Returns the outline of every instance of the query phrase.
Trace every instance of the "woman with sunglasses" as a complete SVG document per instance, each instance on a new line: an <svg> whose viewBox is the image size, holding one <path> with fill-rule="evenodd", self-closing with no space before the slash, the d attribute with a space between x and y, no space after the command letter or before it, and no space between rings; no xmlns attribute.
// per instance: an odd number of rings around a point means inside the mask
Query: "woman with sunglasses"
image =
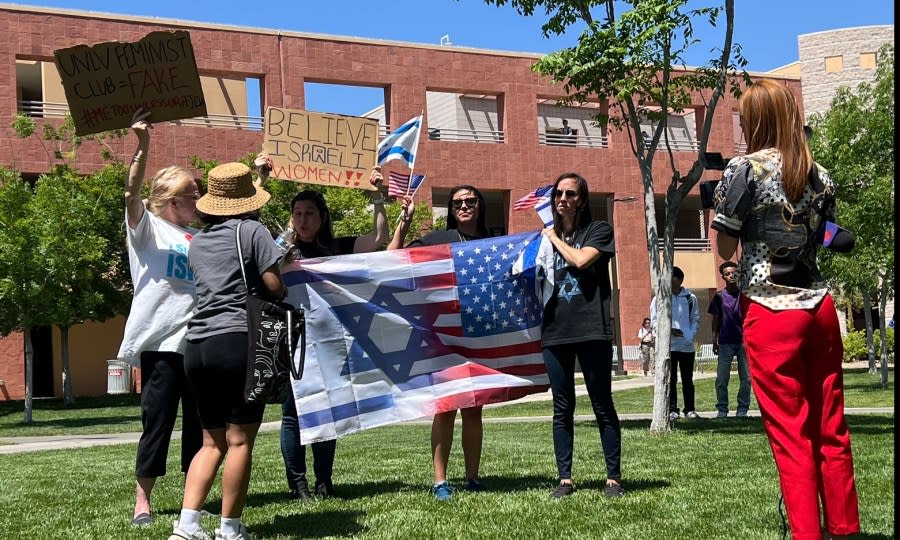
<svg viewBox="0 0 900 540"><path fill-rule="evenodd" d="M551 494L555 499L572 495L576 489L571 476L574 434L574 414L576 402L574 378L576 357L580 366L598 426L605 459L607 476L603 494L612 497L624 496L625 492L620 483L621 431L611 392L612 354L612 330L610 310L611 289L608 265L615 252L613 230L606 221L592 221L586 180L576 173L564 173L554 183L552 211L555 224L544 229L543 234L553 245L555 258L554 293L544 308L542 331L543 356L550 382L553 400L553 441L560 483Z"/></svg>
<svg viewBox="0 0 900 540"><path fill-rule="evenodd" d="M447 207L447 230L438 230L410 243L407 247L440 245L484 238L489 236L485 223L485 201L481 191L470 185L460 185L451 189ZM434 483L431 491L436 500L449 500L453 491L446 478L457 410L436 414L433 419L431 434L431 443L434 472ZM478 481L483 437L482 406L461 409L462 441L465 465L466 490L471 491L481 491L485 488ZM388 249L400 249L408 231L413 216L414 208L409 198L405 198L401 204L402 210L400 222Z"/></svg>
<svg viewBox="0 0 900 540"><path fill-rule="evenodd" d="M126 237L134 296L117 357L139 363L141 370L141 418L143 431L136 452L136 488L132 524L139 526L152 524L151 493L158 477L165 475L168 450L180 400L183 409L182 426L181 469L185 474L202 443L201 427L195 403L185 377L184 368L185 337L188 323L196 302L194 279L188 268L188 250L196 230L188 225L196 220L196 201L199 197L198 187L191 173L182 167L170 166L159 170L149 182L149 197L142 201L141 194L150 142L148 112L138 110L133 117L132 129L139 142L130 164L125 193Z"/></svg>
<svg viewBox="0 0 900 540"><path fill-rule="evenodd" d="M312 190L303 190L291 200L291 218L290 227L294 233L291 242L295 249L295 256L302 259L326 256L373 252L383 246L389 235L388 223L382 195L378 191L372 200L374 217L373 231L365 235L335 238L330 213L322 193ZM307 478L306 447L301 442L297 408L292 392L282 405L281 448L291 498L303 501L311 499L314 494L323 498L336 496L332 480L337 440L320 441L311 444L315 480L314 491L310 492ZM384 180L379 167L371 170L369 182L378 188ZM259 169L264 177L269 175L267 168L263 167Z"/></svg>

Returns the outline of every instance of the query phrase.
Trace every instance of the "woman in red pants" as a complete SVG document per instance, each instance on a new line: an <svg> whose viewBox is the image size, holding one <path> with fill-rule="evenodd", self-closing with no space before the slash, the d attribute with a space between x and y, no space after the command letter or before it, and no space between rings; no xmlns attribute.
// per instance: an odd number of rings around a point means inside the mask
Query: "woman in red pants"
<svg viewBox="0 0 900 540"><path fill-rule="evenodd" d="M739 108L748 154L731 160L716 191L716 215L711 226L718 231L716 247L726 261L734 255L739 238L742 248L739 266L745 349L750 367L752 382L779 475L793 539L821 539L820 501L827 533L836 536L856 534L860 529L849 432L843 413L842 342L833 302L815 262L820 232L825 220L834 222L834 186L827 171L813 161L803 130L803 119L793 95L784 85L770 80L758 80L740 97Z"/></svg>

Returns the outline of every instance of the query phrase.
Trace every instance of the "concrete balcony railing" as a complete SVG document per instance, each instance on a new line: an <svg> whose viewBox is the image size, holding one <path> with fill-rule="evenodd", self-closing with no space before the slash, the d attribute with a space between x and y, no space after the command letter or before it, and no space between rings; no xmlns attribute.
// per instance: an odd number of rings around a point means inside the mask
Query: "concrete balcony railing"
<svg viewBox="0 0 900 540"><path fill-rule="evenodd" d="M539 145L580 147L585 148L604 148L608 147L608 137L601 135L582 135L574 134L570 135L551 133L538 133L538 141Z"/></svg>
<svg viewBox="0 0 900 540"><path fill-rule="evenodd" d="M439 128L428 128L428 139L434 141L470 142L499 144L504 142L505 136L503 131L489 130L459 129Z"/></svg>
<svg viewBox="0 0 900 540"><path fill-rule="evenodd" d="M703 239L676 238L674 242L676 251L706 252L711 250L711 243L709 238ZM660 239L658 242L658 246L660 250L664 249L664 240Z"/></svg>
<svg viewBox="0 0 900 540"><path fill-rule="evenodd" d="M225 128L261 131L263 126L263 118L259 116L245 116L213 113L206 116L169 121L173 124L187 126L202 126L216 128ZM67 103L58 103L23 100L18 102L18 112L32 117L53 118L61 118L70 112Z"/></svg>

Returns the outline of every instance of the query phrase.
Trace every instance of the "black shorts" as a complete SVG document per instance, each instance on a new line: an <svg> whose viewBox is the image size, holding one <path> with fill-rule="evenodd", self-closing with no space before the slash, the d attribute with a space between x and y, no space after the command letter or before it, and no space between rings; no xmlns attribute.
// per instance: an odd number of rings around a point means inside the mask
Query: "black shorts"
<svg viewBox="0 0 900 540"><path fill-rule="evenodd" d="M195 397L202 427L206 430L226 428L226 424L246 424L261 423L265 405L256 403L246 404L243 397L246 369L248 345L246 333L228 333L188 342L184 361L186 377Z"/></svg>

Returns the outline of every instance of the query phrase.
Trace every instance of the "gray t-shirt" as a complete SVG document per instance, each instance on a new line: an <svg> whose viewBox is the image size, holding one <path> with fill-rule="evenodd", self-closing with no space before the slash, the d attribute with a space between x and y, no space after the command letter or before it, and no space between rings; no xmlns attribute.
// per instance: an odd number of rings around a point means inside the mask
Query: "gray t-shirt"
<svg viewBox="0 0 900 540"><path fill-rule="evenodd" d="M189 254L189 265L194 275L198 301L193 316L188 325L187 340L195 340L226 333L247 332L247 323L245 302L247 290L244 285L235 242L235 230L240 220L232 219L209 227L194 235ZM241 243L247 277L251 289L259 290L263 287L261 273L278 262L281 257L281 252L268 230L260 222L245 219L241 228Z"/></svg>

